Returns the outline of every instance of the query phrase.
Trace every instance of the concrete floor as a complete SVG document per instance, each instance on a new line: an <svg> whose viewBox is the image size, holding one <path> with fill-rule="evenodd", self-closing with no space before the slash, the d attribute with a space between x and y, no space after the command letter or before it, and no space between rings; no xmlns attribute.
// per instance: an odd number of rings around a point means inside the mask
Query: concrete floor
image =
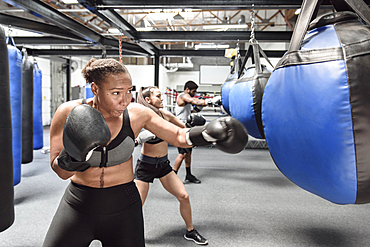
<svg viewBox="0 0 370 247"><path fill-rule="evenodd" d="M198 147L193 150L193 173L203 182L199 184L185 184L190 197L195 228L210 241L208 246L223 247L228 246L239 247L252 246L307 247L312 246L359 247L370 246L370 205L336 205L301 189L283 176L274 164L267 149L246 149L235 155L226 154L214 148ZM61 180L54 174L49 165L49 155L35 149L33 162L22 166L22 180L15 188L15 222L10 228L0 233L0 247L32 247L41 246L45 235L65 188L69 182ZM158 180L151 185L148 197L143 209L144 214L146 246L151 247L178 246L197 246L192 242L184 240L185 225L179 213L179 204L176 198L163 189ZM169 146L169 156L172 166L177 155L177 149ZM184 163L178 174L183 181L185 175ZM49 145L49 132L45 130L45 146ZM139 156L140 148L135 148L134 161ZM97 247L102 245L97 241L93 241L90 246Z"/></svg>

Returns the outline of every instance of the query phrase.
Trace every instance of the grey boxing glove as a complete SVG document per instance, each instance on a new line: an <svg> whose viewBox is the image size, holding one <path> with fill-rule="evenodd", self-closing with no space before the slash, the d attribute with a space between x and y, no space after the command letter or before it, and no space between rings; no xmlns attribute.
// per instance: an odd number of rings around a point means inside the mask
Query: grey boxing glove
<svg viewBox="0 0 370 247"><path fill-rule="evenodd" d="M216 96L212 98L206 100L206 104L212 106L217 106L221 105L221 96Z"/></svg>
<svg viewBox="0 0 370 247"><path fill-rule="evenodd" d="M245 147L248 141L248 133L246 129L243 124L234 118L228 116L228 117L217 118L213 120L208 124L204 126L197 126L190 129L187 133L186 137L188 145L199 146L203 146L208 145L212 143L219 149L225 152L234 154L242 151Z"/></svg>
<svg viewBox="0 0 370 247"><path fill-rule="evenodd" d="M192 113L187 117L187 121L185 125L189 128L197 126L202 126L206 123L206 119L201 115L197 113Z"/></svg>
<svg viewBox="0 0 370 247"><path fill-rule="evenodd" d="M143 129L139 134L137 138L136 137L136 142L134 143L141 144L145 143L156 138L156 136L152 133L149 131L145 129Z"/></svg>

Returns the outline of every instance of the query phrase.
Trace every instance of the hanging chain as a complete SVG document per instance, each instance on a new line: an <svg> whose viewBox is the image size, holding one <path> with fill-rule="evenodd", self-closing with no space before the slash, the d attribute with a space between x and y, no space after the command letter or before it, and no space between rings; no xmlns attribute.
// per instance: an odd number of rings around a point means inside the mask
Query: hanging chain
<svg viewBox="0 0 370 247"><path fill-rule="evenodd" d="M254 4L252 4L251 17L251 30L250 41L255 41L255 30L256 28L255 19Z"/></svg>
<svg viewBox="0 0 370 247"><path fill-rule="evenodd" d="M122 62L122 37L120 34L119 39L119 57L121 64Z"/></svg>

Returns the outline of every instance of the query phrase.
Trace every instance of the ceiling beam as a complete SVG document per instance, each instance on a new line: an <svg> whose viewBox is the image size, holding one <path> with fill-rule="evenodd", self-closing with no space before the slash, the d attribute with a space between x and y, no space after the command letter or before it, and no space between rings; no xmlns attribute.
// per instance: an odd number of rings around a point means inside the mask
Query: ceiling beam
<svg viewBox="0 0 370 247"><path fill-rule="evenodd" d="M92 3L86 0L79 0L80 4L81 4L87 9L98 16L106 22L113 27L117 28L122 34L126 36L130 39L135 42L143 49L151 55L155 55L158 53L158 49L151 43L143 42L137 37L137 33L136 29L119 14L113 9L100 10L91 5Z"/></svg>
<svg viewBox="0 0 370 247"><path fill-rule="evenodd" d="M225 49L212 49L202 50L182 49L173 49L169 50L160 50L160 51L159 55L163 57L200 57L198 56L205 57L224 57L225 53ZM264 51L267 57L281 58L285 53L287 51L278 50L274 51L270 50L268 51ZM245 50L240 50L239 52L241 56L245 56L246 52Z"/></svg>
<svg viewBox="0 0 370 247"><path fill-rule="evenodd" d="M27 48L27 51L30 56L102 56L103 52L103 49L31 49ZM220 50L211 49L203 50L181 49L174 50L159 50L159 56L166 57L224 57L225 51L224 49ZM272 50L264 51L267 57L272 58L280 58L284 55L286 51L278 50L274 51ZM107 56L111 56L118 57L119 53L117 49L107 49L106 52ZM133 56L138 57L138 54L133 53L129 51L124 51L122 56L126 57ZM240 55L245 56L246 52L245 50L240 50Z"/></svg>
<svg viewBox="0 0 370 247"><path fill-rule="evenodd" d="M86 46L91 44L84 40L76 40L66 39L54 37L47 36L33 37L23 37L15 36L14 39L15 44L20 45L20 44L25 45L39 46L40 45L52 45L59 46L57 45L64 46Z"/></svg>
<svg viewBox="0 0 370 247"><path fill-rule="evenodd" d="M212 9L250 9L254 7L256 9L296 9L300 8L302 4L302 0L179 0L175 1L161 0L124 0L126 1L118 0L79 0L79 2L88 2L89 6L100 9L118 8L127 9L181 9L185 8L194 9L205 9L203 8ZM320 7L325 8L333 8L329 0L324 0ZM364 0L369 6L370 0Z"/></svg>
<svg viewBox="0 0 370 247"><path fill-rule="evenodd" d="M92 56L99 57L99 56L103 57L104 50L100 49L31 49L27 48L28 55L33 56L41 57L56 56L74 56L78 57L85 56ZM120 52L116 49L106 49L105 52L106 52L106 56L111 56L118 57ZM139 55L130 51L123 51L122 54L125 57L134 56L132 57L137 57L141 55ZM141 56L147 56L142 54Z"/></svg>
<svg viewBox="0 0 370 247"><path fill-rule="evenodd" d="M190 42L205 41L214 42L239 41L246 41L250 40L251 31L226 31L222 32L208 31L177 31L173 32L161 31L151 31L149 32L138 32L137 36L140 40L144 41L153 42L157 41L160 42ZM292 31L255 31L255 37L257 41L264 42L289 42L292 35Z"/></svg>
<svg viewBox="0 0 370 247"><path fill-rule="evenodd" d="M31 20L25 18L17 17L10 15L0 13L0 24L18 28L23 30L30 31L39 32L43 34L48 34L57 36L67 38L78 40L85 40L80 37L69 32L57 26L44 23ZM91 43L93 42L88 42Z"/></svg>
<svg viewBox="0 0 370 247"><path fill-rule="evenodd" d="M46 21L54 24L55 26L49 25L49 29L60 27L76 36L81 38L93 44L98 44L102 46L116 47L120 46L119 45L118 41L114 39L110 39L103 36L91 29L81 23L78 22L61 12L47 4L39 0L3 0L3 1L16 7L23 9L28 12L36 16L41 18ZM121 45L132 48L134 52L142 54L150 55L149 53L137 45L130 43L125 42ZM32 29L37 31L37 26ZM28 23L27 21L22 24Z"/></svg>
<svg viewBox="0 0 370 247"><path fill-rule="evenodd" d="M25 0L2 0L9 4L22 9L42 19L66 30L90 42L95 43L103 44L102 36L93 30L82 24L47 4L39 0L31 0L33 1Z"/></svg>

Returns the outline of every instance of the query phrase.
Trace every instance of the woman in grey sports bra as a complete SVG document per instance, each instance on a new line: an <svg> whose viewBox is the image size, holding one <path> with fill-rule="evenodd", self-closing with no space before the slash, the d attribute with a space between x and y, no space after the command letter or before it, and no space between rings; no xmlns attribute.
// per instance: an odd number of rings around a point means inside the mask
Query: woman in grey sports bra
<svg viewBox="0 0 370 247"><path fill-rule="evenodd" d="M82 100L75 100L66 102L59 106L53 118L50 128L50 155L51 167L58 176L63 179L68 179L72 182L68 186L50 226L43 244L44 247L59 246L71 246L75 247L88 246L95 239L101 241L104 246L123 246L138 247L145 246L142 208L140 196L134 182L134 176L132 160L132 154L134 147L134 141L142 128L146 128L162 139L176 146L190 147L186 141L186 129L181 129L164 120L148 108L136 103L130 103L132 98L132 81L129 73L124 65L113 59L91 59L86 65L82 71L84 77L90 85L95 98L86 100L86 104L100 112L109 128L111 139L107 144L95 149L90 157L82 163L87 166L80 170L67 169L59 163L63 159L59 155L63 149L63 131L66 120L73 108L82 104ZM73 167L75 160L69 159L68 167ZM85 135L92 135L97 134L89 132Z"/></svg>

